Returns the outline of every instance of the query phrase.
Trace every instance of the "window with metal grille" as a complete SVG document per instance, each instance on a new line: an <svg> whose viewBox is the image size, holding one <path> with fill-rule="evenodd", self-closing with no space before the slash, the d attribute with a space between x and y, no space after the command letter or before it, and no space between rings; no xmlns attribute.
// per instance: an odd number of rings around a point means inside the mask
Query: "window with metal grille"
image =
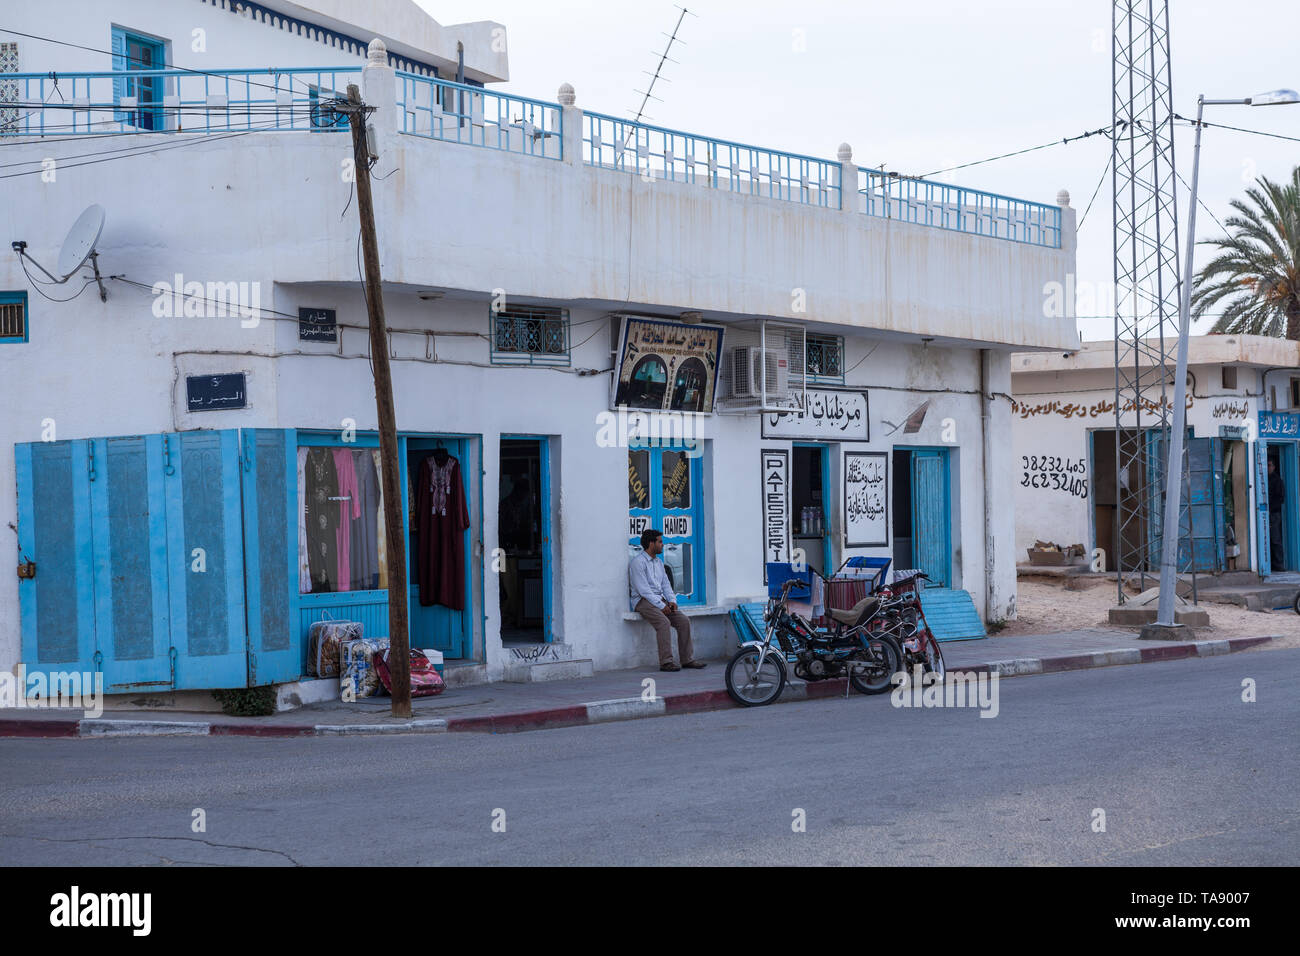
<svg viewBox="0 0 1300 956"><path fill-rule="evenodd" d="M493 364L514 365L557 365L566 366L570 364L569 319L567 310L552 308L516 308L491 312L491 360Z"/></svg>
<svg viewBox="0 0 1300 956"><path fill-rule="evenodd" d="M16 134L18 130L19 111L16 107L2 104L16 104L20 100L18 80L0 80L0 135L9 135ZM19 63L18 44L14 42L0 42L0 73L19 73Z"/></svg>
<svg viewBox="0 0 1300 956"><path fill-rule="evenodd" d="M812 383L844 384L843 344L843 338L839 336L814 334L810 333L806 337L806 345L805 349L807 382Z"/></svg>
<svg viewBox="0 0 1300 956"><path fill-rule="evenodd" d="M28 341L27 304L27 292L0 292L0 343L21 343Z"/></svg>

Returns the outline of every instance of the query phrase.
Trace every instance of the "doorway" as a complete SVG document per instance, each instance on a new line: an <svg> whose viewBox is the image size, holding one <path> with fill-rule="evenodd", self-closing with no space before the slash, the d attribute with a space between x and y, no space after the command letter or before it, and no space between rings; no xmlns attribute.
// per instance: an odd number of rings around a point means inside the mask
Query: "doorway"
<svg viewBox="0 0 1300 956"><path fill-rule="evenodd" d="M944 449L894 447L893 451L894 505L893 563L896 570L920 569L930 577L927 588L952 588L949 468L948 451Z"/></svg>
<svg viewBox="0 0 1300 956"><path fill-rule="evenodd" d="M164 78L160 76L127 75L114 83L121 87L121 95L136 98L137 108L117 115L119 119L125 118L125 122L142 130L160 131L164 128L162 111ZM162 70L165 66L165 46L162 42L115 28L112 37L115 57L114 69L134 74L140 71Z"/></svg>
<svg viewBox="0 0 1300 956"><path fill-rule="evenodd" d="M502 437L500 444L500 476L498 500L498 542L502 552L496 565L501 612L501 637L504 644L527 644L548 643L552 640L550 605L550 519L549 468L546 439L536 437Z"/></svg>
<svg viewBox="0 0 1300 956"><path fill-rule="evenodd" d="M1117 482L1116 457L1116 433L1114 429L1097 429L1089 432L1093 514L1093 546L1104 551L1104 571L1111 572L1122 566L1123 571L1158 571L1158 556L1151 567L1143 567L1151 525L1147 519L1149 503L1145 504L1149 493L1148 430L1125 429L1121 431L1119 441L1130 466ZM1122 530L1118 524L1122 513L1126 522Z"/></svg>
<svg viewBox="0 0 1300 956"><path fill-rule="evenodd" d="M459 549L461 557L458 569L453 559L446 572L450 585L442 596L450 603L422 604L420 598L420 551L430 543L421 540L418 503L420 496L421 466L427 461L442 463L454 458L458 466L451 475L446 511L450 514L456 509L456 496L463 496L467 510L469 500L467 446L465 439L451 438L410 437L405 439L404 465L406 474L407 502L408 599L409 639L411 648L427 648L441 651L446 659L465 659L472 646L471 527L464 528L459 541L435 551L441 561Z"/></svg>
<svg viewBox="0 0 1300 956"><path fill-rule="evenodd" d="M803 550L808 567L824 575L833 573L829 512L829 461L828 446L813 444L794 444L791 490L792 522L795 530L792 536L796 548Z"/></svg>
<svg viewBox="0 0 1300 956"><path fill-rule="evenodd" d="M1274 528L1270 520L1269 533L1269 561L1270 573L1300 570L1298 540L1296 525L1297 463L1296 442L1269 442L1266 449L1267 462L1275 467L1277 476L1281 483L1283 501L1280 517L1280 542L1274 541ZM1275 505L1271 492L1268 496L1268 515L1271 520ZM1266 476L1270 493L1276 485L1273 479L1267 477L1267 465Z"/></svg>

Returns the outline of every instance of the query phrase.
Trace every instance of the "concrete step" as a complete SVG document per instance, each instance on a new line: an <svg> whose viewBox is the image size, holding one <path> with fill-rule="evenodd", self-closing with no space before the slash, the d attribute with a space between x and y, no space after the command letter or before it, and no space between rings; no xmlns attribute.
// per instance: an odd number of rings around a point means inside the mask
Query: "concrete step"
<svg viewBox="0 0 1300 956"><path fill-rule="evenodd" d="M503 677L506 682L515 683L526 683L555 680L569 680L594 677L594 668L592 659L577 659L575 660L557 660L528 663L518 662L508 662L505 667Z"/></svg>

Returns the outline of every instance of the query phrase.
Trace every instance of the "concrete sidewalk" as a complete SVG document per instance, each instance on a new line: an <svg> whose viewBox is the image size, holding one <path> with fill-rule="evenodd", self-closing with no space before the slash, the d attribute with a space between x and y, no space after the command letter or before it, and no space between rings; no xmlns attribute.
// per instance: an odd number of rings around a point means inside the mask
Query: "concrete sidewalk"
<svg viewBox="0 0 1300 956"><path fill-rule="evenodd" d="M725 661L712 661L707 669L665 673L653 667L598 673L594 678L529 684L498 683L449 689L442 696L414 700L412 721L392 718L389 697L368 698L352 703L328 702L263 717L231 717L223 715L169 712L166 720L141 718L139 711L105 711L100 718L84 718L82 711L67 709L11 708L0 710L0 737L92 737L158 735L216 735L287 736L451 732L513 732L735 707L724 687ZM1226 654L1265 644L1275 639L1269 636L1188 642L1139 641L1131 631L1098 628L1043 635L1031 635L945 643L942 648L949 672L994 672L1007 677ZM791 677L780 702L845 695L845 679L806 683Z"/></svg>

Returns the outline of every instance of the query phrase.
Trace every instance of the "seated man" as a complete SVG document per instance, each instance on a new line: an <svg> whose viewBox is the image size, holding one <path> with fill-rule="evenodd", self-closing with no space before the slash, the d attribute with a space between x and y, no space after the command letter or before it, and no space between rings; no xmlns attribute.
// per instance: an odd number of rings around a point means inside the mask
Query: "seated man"
<svg viewBox="0 0 1300 956"><path fill-rule="evenodd" d="M660 556L664 548L661 532L647 529L641 536L641 551L631 558L629 566L629 587L631 608L652 624L655 630L661 671L679 671L682 667L696 669L707 667L705 663L694 660L689 619L679 609L673 589ZM677 630L679 655L682 662L680 666L674 662L671 645L670 625Z"/></svg>

